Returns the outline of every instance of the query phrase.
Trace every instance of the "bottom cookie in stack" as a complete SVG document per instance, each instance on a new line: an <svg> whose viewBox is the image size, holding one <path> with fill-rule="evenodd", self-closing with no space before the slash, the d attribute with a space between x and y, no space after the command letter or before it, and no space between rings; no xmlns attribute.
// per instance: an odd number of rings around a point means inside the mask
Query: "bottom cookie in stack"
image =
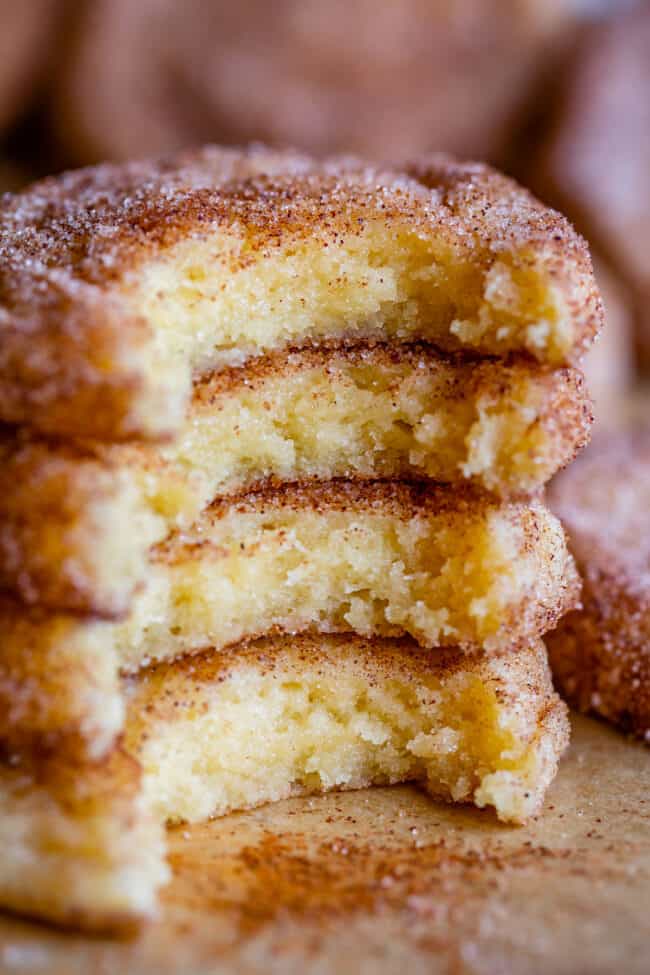
<svg viewBox="0 0 650 975"><path fill-rule="evenodd" d="M409 639L370 639L349 635L284 635L260 639L217 654L211 651L148 667L122 680L128 718L122 742L102 762L73 765L56 757L0 766L0 902L13 910L91 929L110 930L136 923L154 913L158 890L168 878L162 824L200 820L292 796L408 781L421 784L435 799L493 807L501 821L519 823L538 812L569 737L567 710L554 692L542 642L500 656L470 655L451 649L428 654Z"/></svg>
<svg viewBox="0 0 650 975"><path fill-rule="evenodd" d="M553 482L548 499L569 533L570 546L583 579L582 608L569 613L554 632L546 637L554 675L561 691L575 707L607 719L626 731L650 741L650 535L646 526L650 501L650 424L633 420L598 436L580 459Z"/></svg>

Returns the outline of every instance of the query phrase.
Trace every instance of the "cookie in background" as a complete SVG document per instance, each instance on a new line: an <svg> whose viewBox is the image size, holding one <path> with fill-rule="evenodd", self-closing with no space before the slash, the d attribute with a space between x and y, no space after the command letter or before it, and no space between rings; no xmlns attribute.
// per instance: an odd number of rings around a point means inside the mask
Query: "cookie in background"
<svg viewBox="0 0 650 975"><path fill-rule="evenodd" d="M640 363L646 371L650 363L650 314L647 309L650 297L650 6L643 4L608 20L586 32L561 84L554 124L539 159L535 190L546 200L569 215L597 252L605 258L626 289L636 320L636 341Z"/></svg>
<svg viewBox="0 0 650 975"><path fill-rule="evenodd" d="M647 529L647 514L650 497L650 427L646 419L640 421L638 407L618 428L599 434L582 457L555 479L549 490L549 502L569 533L570 546L583 579L582 608L569 613L546 639L557 688L576 708L605 718L624 730L650 741L650 535Z"/></svg>
<svg viewBox="0 0 650 975"><path fill-rule="evenodd" d="M52 0L21 0L20 3L5 2L0 5L0 132L4 133L10 125L25 113L43 76L56 27L60 16L60 5Z"/></svg>
<svg viewBox="0 0 650 975"><path fill-rule="evenodd" d="M245 0L236 4L215 0L152 0L135 4L128 0L95 0L81 19L65 59L53 118L73 163L119 160L172 150L207 141L240 144L253 140L295 146L315 153L354 152L382 159L400 158L432 149L499 161L543 75L548 73L576 18L575 4L567 0L486 3L481 0L404 0L379 5L370 0L334 0L326 5L314 0Z"/></svg>
<svg viewBox="0 0 650 975"><path fill-rule="evenodd" d="M585 356L582 365L587 387L592 398L595 419L599 426L616 424L625 413L628 401L636 380L636 368L634 350L634 322L633 311L629 303L629 294L619 280L600 259L595 264L595 274L603 301L605 324L595 343Z"/></svg>

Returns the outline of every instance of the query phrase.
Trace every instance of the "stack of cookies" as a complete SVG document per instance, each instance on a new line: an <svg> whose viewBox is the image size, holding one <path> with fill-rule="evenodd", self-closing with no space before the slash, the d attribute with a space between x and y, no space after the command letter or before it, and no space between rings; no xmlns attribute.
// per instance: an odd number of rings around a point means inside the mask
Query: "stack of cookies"
<svg viewBox="0 0 650 975"><path fill-rule="evenodd" d="M150 915L166 876L163 824L193 821L293 795L406 781L420 782L434 797L492 807L503 821L518 823L538 811L568 738L566 710L553 691L541 637L578 599L579 583L561 525L538 498L545 483L585 442L592 415L576 362L599 329L601 310L586 248L566 222L495 171L438 157L390 171L347 159L319 163L287 152L204 150L156 162L102 167L50 179L2 202L0 415L6 424L0 482L1 651L0 902L6 907L63 922L108 929Z"/></svg>

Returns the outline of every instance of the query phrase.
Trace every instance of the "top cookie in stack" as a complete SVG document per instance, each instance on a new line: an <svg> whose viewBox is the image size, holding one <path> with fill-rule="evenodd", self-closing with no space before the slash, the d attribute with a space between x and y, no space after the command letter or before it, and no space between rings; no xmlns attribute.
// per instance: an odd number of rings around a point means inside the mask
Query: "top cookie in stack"
<svg viewBox="0 0 650 975"><path fill-rule="evenodd" d="M186 529L215 497L244 492L265 483L337 477L424 479L472 486L504 498L534 494L585 442L591 413L580 375L573 367L600 327L601 309L585 245L564 219L488 168L439 157L388 171L347 159L319 163L288 153L207 149L157 162L95 168L44 181L2 204L0 264L0 418L12 425L4 440L0 498L0 584L25 603L114 617L126 613L146 573L148 547L175 529Z"/></svg>

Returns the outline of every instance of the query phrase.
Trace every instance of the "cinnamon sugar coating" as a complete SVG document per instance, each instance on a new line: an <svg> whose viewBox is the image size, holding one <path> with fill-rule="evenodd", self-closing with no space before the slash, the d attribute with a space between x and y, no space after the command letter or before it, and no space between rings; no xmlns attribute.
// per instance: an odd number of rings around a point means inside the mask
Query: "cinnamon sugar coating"
<svg viewBox="0 0 650 975"><path fill-rule="evenodd" d="M252 148L244 152L207 148L161 160L83 170L44 180L16 196L5 195L0 210L0 418L49 432L112 439L164 436L177 429L188 401L190 378L276 348L327 341L429 340L446 349L496 355L520 351L556 366L579 358L600 326L602 312L586 246L561 216L538 203L525 190L487 167L437 156L395 169L380 169L347 157L319 163L292 153Z"/></svg>
<svg viewBox="0 0 650 975"><path fill-rule="evenodd" d="M64 614L55 615L34 607L28 609L4 597L0 597L0 617L2 621L2 652L0 656L0 752L6 755L29 753L48 757L62 754L95 758L104 754L112 745L121 728L124 715L119 689L117 663L110 647L103 642L101 632L103 624Z"/></svg>
<svg viewBox="0 0 650 975"><path fill-rule="evenodd" d="M138 762L118 746L99 761L72 761L60 755L0 761L0 838L4 851L0 873L0 903L2 909L67 927L105 934L127 933L155 914L158 889L169 880L169 870L165 862L165 839L163 830L146 809L140 789L141 772Z"/></svg>
<svg viewBox="0 0 650 975"><path fill-rule="evenodd" d="M560 689L577 708L603 716L625 731L650 739L650 534L647 528L647 514L650 501L650 427L645 423L599 435L583 457L556 479L550 490L549 502L568 530L570 546L583 580L582 608L569 613L547 640L551 661Z"/></svg>

